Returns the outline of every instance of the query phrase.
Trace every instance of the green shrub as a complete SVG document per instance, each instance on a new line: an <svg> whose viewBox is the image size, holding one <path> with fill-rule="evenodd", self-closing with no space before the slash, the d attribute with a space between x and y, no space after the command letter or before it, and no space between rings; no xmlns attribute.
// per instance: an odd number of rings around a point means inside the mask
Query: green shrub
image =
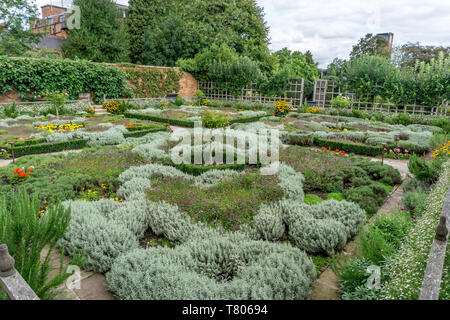
<svg viewBox="0 0 450 320"><path fill-rule="evenodd" d="M333 199L338 201L342 201L346 199L345 198L343 194L341 193L328 193L327 195L327 199L329 200L333 200Z"/></svg>
<svg viewBox="0 0 450 320"><path fill-rule="evenodd" d="M333 149L337 149L342 150L349 153L353 153L362 155L373 156L381 155L383 147L381 146L371 146L359 144L355 144L323 139L315 136L314 139L314 144L320 147L325 147Z"/></svg>
<svg viewBox="0 0 450 320"><path fill-rule="evenodd" d="M294 132L288 134L286 139L288 144L295 145L306 146L310 146L314 144L314 140L313 135L312 133L302 133Z"/></svg>
<svg viewBox="0 0 450 320"><path fill-rule="evenodd" d="M393 186L399 184L401 184L402 180L401 176L399 171L390 165L382 164L378 161L363 160L358 162L357 161L357 165L367 172L368 175L374 180L383 182L389 184Z"/></svg>
<svg viewBox="0 0 450 320"><path fill-rule="evenodd" d="M144 120L149 120L157 122L165 123L169 123L172 125L176 125L186 127L194 127L194 122L192 121L183 120L179 119L172 119L161 117L144 114L140 114L125 112L124 115L127 118L132 118Z"/></svg>
<svg viewBox="0 0 450 320"><path fill-rule="evenodd" d="M383 232L379 229L375 227L369 227L361 232L359 236L359 244L358 244L361 254L372 263L379 266L383 264L389 256L395 252L395 249L392 244L387 241Z"/></svg>
<svg viewBox="0 0 450 320"><path fill-rule="evenodd" d="M403 196L402 200L402 204L403 208L407 211L414 217L415 217L419 216L424 208L424 206L427 196L425 193L421 192L406 192Z"/></svg>
<svg viewBox="0 0 450 320"><path fill-rule="evenodd" d="M202 119L202 123L203 127L210 128L221 128L226 126L229 122L227 116L224 114L216 112L204 111L206 112L203 112L201 117Z"/></svg>
<svg viewBox="0 0 450 320"><path fill-rule="evenodd" d="M350 101L344 97L340 95L331 100L330 102L333 107L336 108L342 109L347 108L350 106Z"/></svg>
<svg viewBox="0 0 450 320"><path fill-rule="evenodd" d="M15 118L19 116L19 110L18 112L17 107L14 101L13 104L9 106L5 106L4 109L4 114L6 118Z"/></svg>
<svg viewBox="0 0 450 320"><path fill-rule="evenodd" d="M17 90L20 97L24 99L32 99L36 98L44 91L64 91L69 93L69 99L76 100L81 93L93 92L95 103L102 103L104 94L109 98L118 98L121 96L127 96L130 94L126 85L126 77L124 72L113 66L108 66L101 63L95 63L82 60L54 59L40 58L41 59L27 58L19 58L3 56L0 59L0 77L3 81L0 85L0 94L3 94L13 88ZM59 74L58 81L55 81L54 74Z"/></svg>
<svg viewBox="0 0 450 320"><path fill-rule="evenodd" d="M342 265L339 269L335 271L339 281L340 288L341 294L346 294L351 293L355 291L357 287L362 286L366 286L366 282L370 275L367 271L367 268L371 265L370 261L364 258L356 258L348 261Z"/></svg>
<svg viewBox="0 0 450 320"><path fill-rule="evenodd" d="M75 140L72 140L64 142L60 142L40 144L33 144L16 147L14 147L14 153L15 157L20 157L26 155L45 153L57 152L67 150L81 149L86 146L86 140L79 139Z"/></svg>
<svg viewBox="0 0 450 320"><path fill-rule="evenodd" d="M435 159L428 161L422 159L415 155L412 155L409 160L408 167L411 173L418 179L429 185L435 182L438 178L440 173L441 167L444 161L445 160L439 159Z"/></svg>
<svg viewBox="0 0 450 320"><path fill-rule="evenodd" d="M7 200L5 195L0 196L0 243L7 244L9 252L15 260L15 268L38 296L42 299L51 299L57 293L55 289L58 287L70 276L61 265L60 269L55 278L49 281L49 273L51 269L51 265L50 254L53 252L57 242L64 234L69 224L70 218L70 211L65 209L59 204L54 204L40 217L41 206L36 193L30 197L26 191L22 189L11 193ZM41 255L46 246L49 250L41 261Z"/></svg>
<svg viewBox="0 0 450 320"><path fill-rule="evenodd" d="M306 194L304 198L304 202L309 205L311 205L323 202L323 199L316 195L312 194Z"/></svg>
<svg viewBox="0 0 450 320"><path fill-rule="evenodd" d="M383 204L386 194L386 190L381 186L381 188L376 186L375 184L368 185L352 188L344 191L344 195L346 200L359 204L361 208L365 210L367 214L372 215L376 213L379 207Z"/></svg>

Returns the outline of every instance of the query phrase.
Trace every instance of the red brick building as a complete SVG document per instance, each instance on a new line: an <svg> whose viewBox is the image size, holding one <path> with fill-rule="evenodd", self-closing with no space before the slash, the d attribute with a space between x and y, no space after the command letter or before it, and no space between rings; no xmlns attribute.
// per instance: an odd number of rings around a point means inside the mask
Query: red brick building
<svg viewBox="0 0 450 320"><path fill-rule="evenodd" d="M59 6L51 5L45 5L41 7L42 14L42 18L38 20L31 23L32 33L43 33L47 35L62 37L66 38L66 28L67 12L67 8ZM123 5L116 4L118 8L122 13L122 17L125 18L128 7Z"/></svg>

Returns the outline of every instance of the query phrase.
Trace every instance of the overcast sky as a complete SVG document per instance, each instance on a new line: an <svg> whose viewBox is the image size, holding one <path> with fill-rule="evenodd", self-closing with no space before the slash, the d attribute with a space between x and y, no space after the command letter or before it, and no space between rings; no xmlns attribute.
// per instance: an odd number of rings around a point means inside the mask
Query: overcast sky
<svg viewBox="0 0 450 320"><path fill-rule="evenodd" d="M320 67L326 67L335 57L347 58L354 44L367 33L377 33L394 32L394 46L410 42L418 42L422 44L450 46L450 1L446 0L304 0L256 0L258 4L264 8L265 17L270 29L271 51L275 51L287 46L290 50L311 51L315 60L319 62ZM36 0L38 6L50 3L61 6L61 0ZM128 0L117 0L118 3L127 4ZM62 0L66 3L70 3L70 0Z"/></svg>

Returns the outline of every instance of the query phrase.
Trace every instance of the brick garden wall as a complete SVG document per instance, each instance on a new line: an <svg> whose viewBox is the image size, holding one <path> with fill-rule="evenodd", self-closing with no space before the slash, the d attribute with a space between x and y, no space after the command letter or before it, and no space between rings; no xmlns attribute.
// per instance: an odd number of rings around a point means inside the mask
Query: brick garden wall
<svg viewBox="0 0 450 320"><path fill-rule="evenodd" d="M187 72L183 72L183 74L179 82L180 87L179 88L178 94L183 97L191 97L195 96L195 93L198 88L198 82L191 74ZM12 103L13 101L20 102L22 101L18 95L16 91L11 91L0 97L0 103ZM147 66L134 66L132 67L128 66L124 66L113 64L107 64L109 65L118 67L119 69L136 68L141 68L146 69L144 68L156 69L162 71L172 68L165 67ZM173 69L179 70L177 67Z"/></svg>

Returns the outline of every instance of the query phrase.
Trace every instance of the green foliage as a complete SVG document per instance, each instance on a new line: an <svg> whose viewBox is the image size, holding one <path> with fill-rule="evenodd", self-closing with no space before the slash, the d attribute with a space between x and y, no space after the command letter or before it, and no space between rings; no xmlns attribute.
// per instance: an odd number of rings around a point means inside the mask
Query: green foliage
<svg viewBox="0 0 450 320"><path fill-rule="evenodd" d="M9 91L17 90L20 97L24 99L33 99L38 97L41 92L48 91L61 91L69 93L69 99L77 99L79 95L88 92L93 92L94 96L96 102L102 102L104 93L109 98L117 98L128 95L125 74L119 69L102 64L93 63L85 61L81 61L45 59L15 58L0 57L0 77L2 81L0 84L0 94L4 94ZM58 81L55 81L54 74L58 74Z"/></svg>
<svg viewBox="0 0 450 320"><path fill-rule="evenodd" d="M415 67L417 63L423 62L428 63L434 58L435 59L439 58L439 54L442 50L445 56L448 56L450 52L450 47L422 45L418 42L416 43L408 43L398 47L394 48L393 57L394 60L399 67L403 69L409 67Z"/></svg>
<svg viewBox="0 0 450 320"><path fill-rule="evenodd" d="M86 141L81 139L73 140L62 142L49 143L37 144L32 144L20 146L14 146L14 153L15 157L20 157L26 155L45 153L56 152L67 150L81 149L86 146Z"/></svg>
<svg viewBox="0 0 450 320"><path fill-rule="evenodd" d="M339 108L344 109L349 107L350 103L350 101L344 97L340 95L334 98L330 101L331 105L335 108Z"/></svg>
<svg viewBox="0 0 450 320"><path fill-rule="evenodd" d="M418 179L429 185L433 183L438 179L441 169L441 167L444 161L443 159L435 159L428 161L422 159L415 155L412 155L409 160L408 167L411 173Z"/></svg>
<svg viewBox="0 0 450 320"><path fill-rule="evenodd" d="M131 45L131 58L132 62L165 63L174 64L177 58L192 58L196 54L213 45L219 45L224 43L241 55L249 56L252 60L257 61L265 68L271 68L272 63L268 52L268 29L265 24L262 11L253 0L242 0L230 2L217 0L207 1L186 0L182 2L173 0L163 1L156 1L130 0L126 23Z"/></svg>
<svg viewBox="0 0 450 320"><path fill-rule="evenodd" d="M331 150L336 149L342 150L346 152L370 156L376 156L381 154L383 147L381 146L372 146L360 144L348 143L339 141L329 140L324 139L314 136L314 144L320 147L324 147L331 148Z"/></svg>
<svg viewBox="0 0 450 320"><path fill-rule="evenodd" d="M17 107L14 101L13 104L9 106L5 106L4 109L4 113L5 117L10 118L17 118L15 117L19 116L19 110L18 112Z"/></svg>
<svg viewBox="0 0 450 320"><path fill-rule="evenodd" d="M387 59L379 57L363 55L355 58L345 64L345 75L347 78L347 83L351 89L355 90L361 97L369 97L368 101L373 100L375 96L392 97L396 94L400 86L399 81L400 75L398 70Z"/></svg>
<svg viewBox="0 0 450 320"><path fill-rule="evenodd" d="M0 22L5 24L0 29L0 55L7 55L18 56L22 55L31 48L30 45L37 42L40 36L40 35L32 33L30 29L25 27L29 24L31 19L37 19L38 15L36 5L32 2L24 0L7 0L0 3Z"/></svg>
<svg viewBox="0 0 450 320"><path fill-rule="evenodd" d="M382 36L378 35L374 35L369 33L365 35L365 37L360 39L358 43L352 49L350 56L351 59L357 58L357 57L366 55L369 56L376 56L388 59L390 58L389 45L388 41Z"/></svg>
<svg viewBox="0 0 450 320"><path fill-rule="evenodd" d="M70 211L64 208L59 204L52 205L40 218L39 214L41 206L36 193L30 197L25 190L20 189L8 195L8 200L4 194L0 198L0 243L4 243L8 245L9 252L15 260L15 267L24 279L41 299L51 299L56 293L55 289L61 285L70 274L63 271L62 264L60 271L54 279L49 280L49 273L51 269L51 263L50 256L54 249L58 241L64 234L69 224L70 218ZM49 250L41 261L41 255L46 246Z"/></svg>
<svg viewBox="0 0 450 320"><path fill-rule="evenodd" d="M65 57L73 59L84 59L96 62L124 62L128 61L128 37L120 20L120 12L114 2L110 0L75 0L73 4L79 6L81 14L80 28L70 30L66 41L62 47Z"/></svg>
<svg viewBox="0 0 450 320"><path fill-rule="evenodd" d="M215 112L205 111L204 113L203 111L201 118L203 127L210 128L221 128L226 126L229 122L227 116L224 114Z"/></svg>
<svg viewBox="0 0 450 320"><path fill-rule="evenodd" d="M304 202L309 205L311 205L323 202L323 199L316 195L312 194L306 194L304 198Z"/></svg>
<svg viewBox="0 0 450 320"><path fill-rule="evenodd" d="M402 202L403 208L411 214L411 216L416 217L421 215L424 209L424 206L427 196L425 193L421 192L407 192L403 195L402 200Z"/></svg>
<svg viewBox="0 0 450 320"><path fill-rule="evenodd" d="M179 91L179 80L181 79L182 73L172 69L167 69L161 70L149 68L126 68L124 71L129 85L129 89L133 95L138 98L155 97L162 97L170 93Z"/></svg>
<svg viewBox="0 0 450 320"><path fill-rule="evenodd" d="M230 91L231 94L240 94L243 87L259 80L262 76L258 64L247 57L243 56L239 56L237 57L232 57L231 62L214 61L212 62L207 75L209 80L216 82L217 85L222 86Z"/></svg>
<svg viewBox="0 0 450 320"><path fill-rule="evenodd" d="M145 114L131 113L127 112L123 115L127 118L132 118L144 120L149 120L157 122L165 123L169 123L172 125L176 125L186 127L194 127L194 122L180 119L172 119Z"/></svg>
<svg viewBox="0 0 450 320"><path fill-rule="evenodd" d="M345 200L345 198L343 194L341 193L328 193L327 195L327 199L330 200L335 199L333 200L341 201Z"/></svg>
<svg viewBox="0 0 450 320"><path fill-rule="evenodd" d="M401 242L408 233L411 227L411 221L408 214L401 212L393 212L390 216L384 215L377 216L373 222L359 233L359 246L362 256L370 261L374 264L380 266L385 262L388 257L392 255L395 251L399 249Z"/></svg>

